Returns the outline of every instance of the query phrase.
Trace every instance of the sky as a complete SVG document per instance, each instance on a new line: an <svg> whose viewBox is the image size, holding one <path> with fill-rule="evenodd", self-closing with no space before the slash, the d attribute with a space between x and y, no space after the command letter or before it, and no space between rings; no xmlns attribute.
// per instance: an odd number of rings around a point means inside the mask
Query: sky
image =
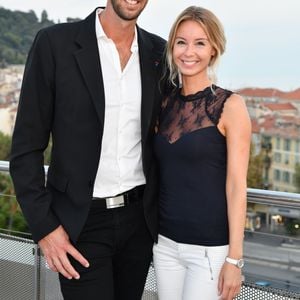
<svg viewBox="0 0 300 300"><path fill-rule="evenodd" d="M284 91L290 91L300 87L300 0L203 0L199 1L193 0L149 0L147 7L138 20L140 26L147 30L167 38L170 27L179 13L188 6L193 5L201 6L211 10L215 13L224 25L227 42L226 51L222 58L217 71L218 84L226 88L235 89L246 87L277 88ZM68 17L77 17L84 18L96 7L105 5L107 0L0 0L0 6L8 9L25 11L34 10L39 17L43 8L47 11L49 19L63 22Z"/></svg>

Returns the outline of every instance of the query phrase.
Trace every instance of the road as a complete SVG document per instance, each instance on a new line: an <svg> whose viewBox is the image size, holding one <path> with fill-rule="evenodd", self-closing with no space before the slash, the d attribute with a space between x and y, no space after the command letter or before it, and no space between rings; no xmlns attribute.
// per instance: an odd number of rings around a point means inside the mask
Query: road
<svg viewBox="0 0 300 300"><path fill-rule="evenodd" d="M247 281L255 281L262 280L271 282L271 286L274 287L300 292L300 243L296 242L290 244L282 241L281 237L254 234L252 235L246 235L244 245L244 254L246 265L245 263L244 273Z"/></svg>

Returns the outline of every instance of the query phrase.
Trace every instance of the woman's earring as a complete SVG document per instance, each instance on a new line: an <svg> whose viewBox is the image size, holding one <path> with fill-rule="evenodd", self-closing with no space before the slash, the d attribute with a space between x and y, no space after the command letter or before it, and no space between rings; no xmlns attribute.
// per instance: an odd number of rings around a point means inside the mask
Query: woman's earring
<svg viewBox="0 0 300 300"><path fill-rule="evenodd" d="M178 76L179 88L182 88L182 75L180 71L178 69Z"/></svg>

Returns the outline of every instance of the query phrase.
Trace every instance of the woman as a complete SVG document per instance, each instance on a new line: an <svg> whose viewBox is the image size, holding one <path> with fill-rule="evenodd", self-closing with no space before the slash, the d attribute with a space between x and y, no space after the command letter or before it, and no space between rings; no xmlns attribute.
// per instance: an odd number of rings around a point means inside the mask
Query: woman
<svg viewBox="0 0 300 300"><path fill-rule="evenodd" d="M214 85L211 72L218 59L225 49L225 38L222 26L214 14L203 8L193 6L184 10L177 19L171 30L166 50L167 78L170 87L163 103L155 140L155 150L160 170L160 223L158 243L154 245L154 265L157 278L159 300L199 300L232 299L239 293L241 285L241 269L243 265L243 240L246 206L246 180L251 134L250 120L243 99L238 95Z"/></svg>

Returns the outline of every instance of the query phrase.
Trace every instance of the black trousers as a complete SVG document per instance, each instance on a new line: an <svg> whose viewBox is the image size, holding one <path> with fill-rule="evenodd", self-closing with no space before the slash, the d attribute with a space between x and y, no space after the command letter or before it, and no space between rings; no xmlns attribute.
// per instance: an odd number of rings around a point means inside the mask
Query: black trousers
<svg viewBox="0 0 300 300"><path fill-rule="evenodd" d="M145 222L142 201L132 203L125 207L110 209L106 209L99 206L98 200L94 200L92 204L88 218L83 230L75 246L90 263L90 268L85 268L76 261L70 257L71 262L75 268L80 274L80 280L69 280L59 275L62 293L65 300L139 300L141 299L149 267L152 257L152 251L153 241L148 230Z"/></svg>

